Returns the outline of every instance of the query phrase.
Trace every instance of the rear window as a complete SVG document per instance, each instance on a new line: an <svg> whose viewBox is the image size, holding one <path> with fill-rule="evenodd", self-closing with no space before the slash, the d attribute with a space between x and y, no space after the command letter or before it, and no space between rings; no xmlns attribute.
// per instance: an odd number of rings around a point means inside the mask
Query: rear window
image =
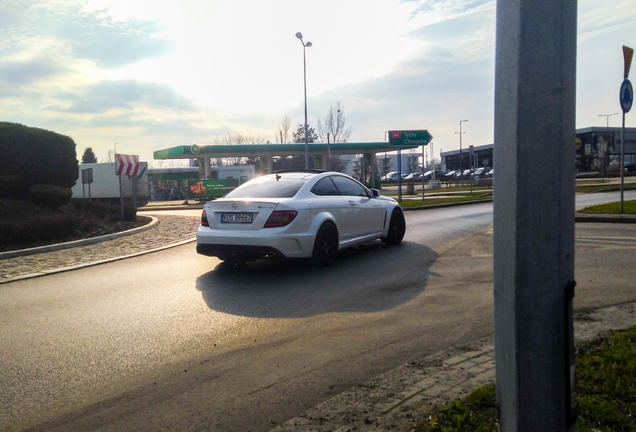
<svg viewBox="0 0 636 432"><path fill-rule="evenodd" d="M274 178L259 179L248 182L240 186L226 195L225 198L290 198L295 196L306 180L302 179L298 179L282 178L278 180Z"/></svg>

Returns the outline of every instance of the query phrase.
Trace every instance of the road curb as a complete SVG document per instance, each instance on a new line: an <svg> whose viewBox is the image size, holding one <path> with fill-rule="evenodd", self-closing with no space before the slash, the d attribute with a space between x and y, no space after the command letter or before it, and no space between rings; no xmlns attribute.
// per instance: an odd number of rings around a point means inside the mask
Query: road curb
<svg viewBox="0 0 636 432"><path fill-rule="evenodd" d="M33 255L67 249L93 244L116 239L122 237L139 233L154 227L158 222L158 218L148 215L144 215L144 217L151 217L151 222L143 226L124 231L106 235L84 239L38 247L4 252L0 253L0 260L23 256Z"/></svg>
<svg viewBox="0 0 636 432"><path fill-rule="evenodd" d="M182 205L168 206L159 206L143 207L138 209L138 212L150 212L154 211L175 210L202 210L204 205L205 204L195 204L186 206Z"/></svg>
<svg viewBox="0 0 636 432"><path fill-rule="evenodd" d="M424 210L433 209L437 209L451 207L467 205L473 204L477 204L493 202L493 198L489 199L470 201L465 201L452 203L438 204L425 206L409 207L402 207L403 211Z"/></svg>
<svg viewBox="0 0 636 432"><path fill-rule="evenodd" d="M575 221L582 223L636 223L636 215L632 216L626 215L612 215L604 214L600 215L584 214L577 213L575 216Z"/></svg>
<svg viewBox="0 0 636 432"><path fill-rule="evenodd" d="M89 267L116 261L131 258L168 249L190 243L196 241L196 237L186 240L145 251L138 252L131 254L105 259L88 263L85 263L72 266L58 268L14 277L0 280L0 285L6 283L29 279L54 274Z"/></svg>

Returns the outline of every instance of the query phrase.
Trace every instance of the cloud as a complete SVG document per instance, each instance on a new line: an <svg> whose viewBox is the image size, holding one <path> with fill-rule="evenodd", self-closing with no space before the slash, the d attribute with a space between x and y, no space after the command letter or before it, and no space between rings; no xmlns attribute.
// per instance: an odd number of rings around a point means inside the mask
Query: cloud
<svg viewBox="0 0 636 432"><path fill-rule="evenodd" d="M20 52L37 51L43 39L55 46L55 54L68 56L75 59L85 59L93 61L98 67L115 68L131 64L143 59L154 58L169 54L174 48L173 42L161 37L163 29L157 22L134 19L119 21L114 19L104 10L95 11L89 8L87 0L53 1L44 3L34 0L4 0L0 6L0 23L4 29L1 34L4 39L0 46L0 53L16 55Z"/></svg>
<svg viewBox="0 0 636 432"><path fill-rule="evenodd" d="M0 61L0 83L10 85L28 85L61 73L66 69L53 61L46 59L39 59L28 61Z"/></svg>
<svg viewBox="0 0 636 432"><path fill-rule="evenodd" d="M66 100L70 103L70 108L59 107L58 110L74 113L102 113L112 110L118 109L133 110L140 107L152 109L166 109L176 111L193 111L198 110L193 101L177 94L173 88L164 84L140 82L135 80L124 80L120 81L102 81L81 89L81 93L59 93L59 99Z"/></svg>

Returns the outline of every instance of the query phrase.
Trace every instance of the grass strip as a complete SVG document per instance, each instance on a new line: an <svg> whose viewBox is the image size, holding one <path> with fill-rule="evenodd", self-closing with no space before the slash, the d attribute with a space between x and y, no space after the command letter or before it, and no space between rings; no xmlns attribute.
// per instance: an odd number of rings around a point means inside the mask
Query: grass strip
<svg viewBox="0 0 636 432"><path fill-rule="evenodd" d="M576 425L577 432L609 432L613 431L636 432L636 344L636 326L627 330L614 332L577 348L576 371L576 388L580 413ZM498 426L495 384L489 384L473 391L466 398L454 401L434 410L431 414L415 423L413 432L497 432Z"/></svg>
<svg viewBox="0 0 636 432"><path fill-rule="evenodd" d="M423 201L421 199L413 200L408 199L404 200L400 203L401 207L405 208L410 207L422 207L442 204L462 202L478 201L490 198L493 196L489 193L483 193L478 195L457 197L437 198L428 198Z"/></svg>
<svg viewBox="0 0 636 432"><path fill-rule="evenodd" d="M604 204L587 207L583 209L578 211L579 213L590 214L620 214L620 202L614 202L612 203ZM624 214L636 214L636 200L629 201L624 201Z"/></svg>
<svg viewBox="0 0 636 432"><path fill-rule="evenodd" d="M600 185L578 186L577 185L575 189L576 193L593 193L605 191L620 191L620 184L616 183L612 183L614 184ZM636 189L636 183L624 183L624 190L629 190Z"/></svg>

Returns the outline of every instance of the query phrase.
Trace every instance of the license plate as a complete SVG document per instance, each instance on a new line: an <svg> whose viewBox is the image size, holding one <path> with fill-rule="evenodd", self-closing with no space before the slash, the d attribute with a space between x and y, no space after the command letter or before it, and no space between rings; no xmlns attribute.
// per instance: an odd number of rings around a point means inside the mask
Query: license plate
<svg viewBox="0 0 636 432"><path fill-rule="evenodd" d="M221 223L252 223L253 215L252 213L221 213Z"/></svg>

